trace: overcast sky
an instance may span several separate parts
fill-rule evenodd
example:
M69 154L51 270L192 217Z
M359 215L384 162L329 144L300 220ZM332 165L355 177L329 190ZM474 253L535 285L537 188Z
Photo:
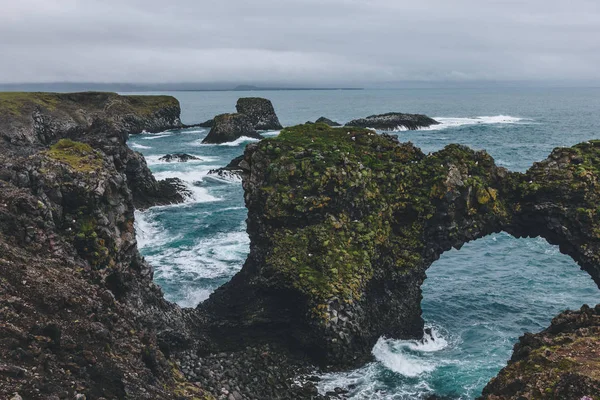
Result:
M411 80L600 80L600 0L234 0L0 0L0 82L212 82L219 81L261 83L267 82L367 84Z

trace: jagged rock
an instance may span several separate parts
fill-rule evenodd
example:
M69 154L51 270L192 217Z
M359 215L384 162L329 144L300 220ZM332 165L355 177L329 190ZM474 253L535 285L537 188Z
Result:
M526 174L510 172L496 165L487 153L452 144L428 156L409 143L399 143L397 138L362 129L336 129L318 124L284 129L278 137L266 139L246 150L245 159L251 168L244 176L245 199L249 214L247 222L251 243L249 256L241 271L199 306L199 311L213 316L217 334L213 339L226 349L264 341L307 354L318 363L339 368L355 366L371 359L371 349L380 336L404 339L421 339L424 326L420 308L421 288L427 268L444 252L491 233L505 231L517 237L544 237L574 259L600 284L600 243L597 239L597 205L600 201L600 187L596 183L600 159L600 140L565 149L556 149L546 161L534 165Z
M388 114L374 115L364 118L352 120L345 125L349 126L365 128L371 128L379 130L385 130L389 131L402 129L415 130L439 124L440 123L425 115L415 114L393 113L386 113Z
M164 156L159 158L159 160L167 162L186 162L192 160L201 160L198 157L183 153L175 153L173 154L168 154Z
M270 100L262 98L240 98L237 103L236 108L238 113L246 115L256 130L276 130L283 129L276 114L273 106Z
M220 168L211 170L207 173L210 177L212 175L227 180L241 181L243 174L249 172L250 169L248 164L245 160L243 155L233 159L227 166ZM254 146L251 144L247 146Z
M554 318L549 328L537 334L524 334L514 348L513 355L508 365L484 388L481 400L512 400L528 398L543 399L592 399L600 397L600 363L597 352L600 347L600 304L595 309L584 305L579 311L567 311Z
M314 122L316 123L323 123L332 127L338 127L342 125L325 117L321 117Z
M202 143L213 144L217 144L235 141L241 137L245 137L262 139L262 136L257 133L249 119L244 114L222 114L215 117L211 130Z

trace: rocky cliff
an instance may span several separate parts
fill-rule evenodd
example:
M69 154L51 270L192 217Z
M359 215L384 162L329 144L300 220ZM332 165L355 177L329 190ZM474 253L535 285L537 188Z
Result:
M239 98L236 107L238 113L246 115L256 130L277 130L282 128L271 101L267 99L254 97L250 98Z
M189 319L178 307L165 301L160 290L152 281L153 270L138 253L134 228L135 193L147 195L140 187L147 184L167 187L155 181L140 155L131 152L124 143L129 130L157 129L164 122L149 118L155 111L115 118L110 110L104 115L95 101L99 98L121 101L118 96L92 94L66 95L16 94L25 98L20 109L3 105L0 109L4 142L0 154L0 391L5 399L15 393L26 399L83 398L99 399L126 398L145 399L206 397L202 390L186 381L175 364L164 356L193 336L185 321ZM152 197L139 197L147 206L173 201L174 191L165 189L167 198L155 191ZM144 104L163 103L161 99L143 99ZM90 99L95 105L89 110L87 100L79 102L72 99ZM131 168L131 160L138 160L137 166ZM71 140L76 134L81 141Z
M236 140L242 137L246 137L258 139L262 139L261 135L257 133L250 119L244 114L235 113L233 114L222 114L215 117L210 131L207 136L203 139L202 143L211 144L217 144L231 142Z

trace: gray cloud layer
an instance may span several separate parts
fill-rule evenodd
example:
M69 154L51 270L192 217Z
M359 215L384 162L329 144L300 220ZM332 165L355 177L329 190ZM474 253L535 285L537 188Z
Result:
M253 0L0 0L0 55L0 82L94 81L99 82L212 82L217 81L335 83L363 84L409 80L570 80L600 80L600 1L593 0Z

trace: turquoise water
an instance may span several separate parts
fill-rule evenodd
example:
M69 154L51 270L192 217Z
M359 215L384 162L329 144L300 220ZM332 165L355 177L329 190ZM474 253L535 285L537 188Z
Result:
M491 235L446 253L429 269L423 292L424 319L434 330L436 340L424 343L381 339L373 351L377 361L349 373L326 375L320 388L325 391L337 386L347 387L354 399L409 399L433 393L459 399L471 399L479 395L483 387L505 364L518 337L527 331L534 332L545 328L553 317L562 310L600 302L600 293L589 277L569 258L541 239L517 239L502 233ZM193 92L171 93L181 101L184 123L200 122L220 113L234 111L237 97L258 95L272 100L283 125L292 125L325 116L342 122L358 117L391 111L424 113L440 120L443 124L430 130L396 132L401 140L413 142L427 152L437 150L449 143L462 143L478 149L485 149L502 165L512 170L524 171L535 161L543 160L553 148L600 137L600 89L504 89L498 90L412 89L396 90L278 92ZM138 237L142 254L156 267L156 279L169 299L187 307L195 306L240 269L249 250L249 242L245 230L246 211L240 182L223 181L205 176L209 169L222 166L241 153L247 141L218 145L200 145L201 140L208 132L200 128L136 136L130 139L130 146L145 155L157 178L180 177L193 189L193 198L183 205L160 207L137 213ZM185 152L202 158L198 162L169 164L159 162L158 157L171 152Z

